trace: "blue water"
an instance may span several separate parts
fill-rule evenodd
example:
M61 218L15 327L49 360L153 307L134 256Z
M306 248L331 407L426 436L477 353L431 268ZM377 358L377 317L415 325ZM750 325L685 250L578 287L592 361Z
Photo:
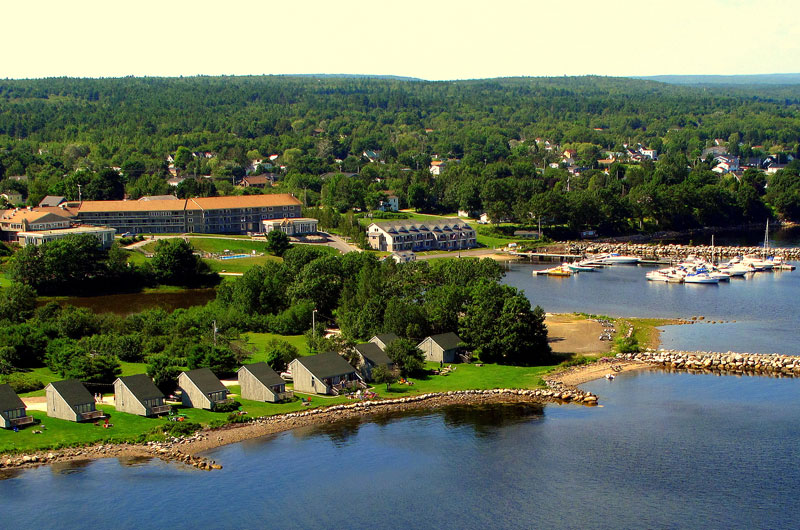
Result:
M237 528L607 528L797 528L800 524L800 465L800 380L643 372L620 375L615 381L598 380L584 386L601 397L602 408L571 405L536 407L459 407L299 430L221 448L208 455L224 465L223 471L203 472L154 461L127 467L114 460L95 461L81 467L37 468L0 482L0 509L15 516L8 528Z
M243 254L240 254L236 255L222 256L218 259L225 260L236 259L252 257L251 255Z
M733 323L666 326L662 335L662 347L678 349L800 354L800 312L797 308L800 297L800 270L763 273L757 273L745 279L733 278L730 282L717 285L670 284L646 281L645 274L654 267L622 265L604 268L599 272L588 272L563 278L531 275L533 268L547 268L541 265L512 264L503 282L523 290L534 305L538 304L548 313L581 312L619 317L633 317L689 318L703 315L706 321L737 321Z

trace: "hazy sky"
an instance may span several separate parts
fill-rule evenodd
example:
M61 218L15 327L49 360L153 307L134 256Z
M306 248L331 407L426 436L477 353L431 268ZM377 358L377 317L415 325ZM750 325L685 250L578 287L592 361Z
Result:
M389 74L436 80L509 76L705 74L730 74L800 72L800 26L795 20L796 3L791 0L642 0L638 2L617 0L407 0L388 2L377 0L265 0L261 1L147 0L43 0L20 2L6 1L2 7L4 48L0 60L0 77L82 76L87 77L325 73Z

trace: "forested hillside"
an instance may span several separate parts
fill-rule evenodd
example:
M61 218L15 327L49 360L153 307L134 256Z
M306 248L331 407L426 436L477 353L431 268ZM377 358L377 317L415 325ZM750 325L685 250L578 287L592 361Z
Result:
M397 194L403 204L427 211L487 211L492 218L528 223L535 219L570 230L597 228L606 233L761 221L769 215L800 219L800 188L795 158L800 150L800 86L687 87L620 78L519 78L450 82L305 76L301 77L238 77L0 80L0 188L20 192L30 205L48 194L77 198L79 184L83 185L83 198L106 199L170 193L168 155L173 155L175 168L184 176L212 178L186 181L177 190L180 195L252 193L234 185L247 173L275 172L280 190L300 193L309 205L320 204L337 209L375 208L387 193ZM704 149L714 146L735 157L763 160L769 154L783 170L768 177L755 167L740 174L711 172L716 162ZM632 160L624 154L635 145L657 151L658 161ZM430 174L431 160L451 161L438 177ZM573 148L576 171L566 166L562 152ZM357 173L353 176L328 176L331 172ZM372 163L363 153L376 152Z

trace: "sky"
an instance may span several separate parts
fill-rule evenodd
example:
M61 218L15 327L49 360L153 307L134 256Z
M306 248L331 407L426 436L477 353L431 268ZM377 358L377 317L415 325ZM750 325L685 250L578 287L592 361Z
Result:
M433 80L529 76L593 75L638 76L669 74L744 74L800 72L800 25L794 21L795 0L641 0L637 2L617 0L394 0L261 0L194 1L174 0L43 0L5 3L2 9L4 49L0 55L0 78L236 75L337 73L405 76Z

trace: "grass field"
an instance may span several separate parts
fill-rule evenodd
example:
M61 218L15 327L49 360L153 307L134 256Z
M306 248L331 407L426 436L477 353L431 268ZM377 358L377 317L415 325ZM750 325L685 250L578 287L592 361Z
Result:
M261 362L265 361L264 350L267 342L272 339L278 339L286 341L298 349L300 355L311 355L304 336L302 335L296 335L286 336L268 333L263 333L247 332L241 336L246 339L247 343L254 348L255 354L247 362Z
M202 260L208 264L212 271L217 272L221 272L244 273L252 267L258 265L262 265L269 261L279 261L280 258L273 256L255 256L257 257L230 259L231 260L209 259Z

